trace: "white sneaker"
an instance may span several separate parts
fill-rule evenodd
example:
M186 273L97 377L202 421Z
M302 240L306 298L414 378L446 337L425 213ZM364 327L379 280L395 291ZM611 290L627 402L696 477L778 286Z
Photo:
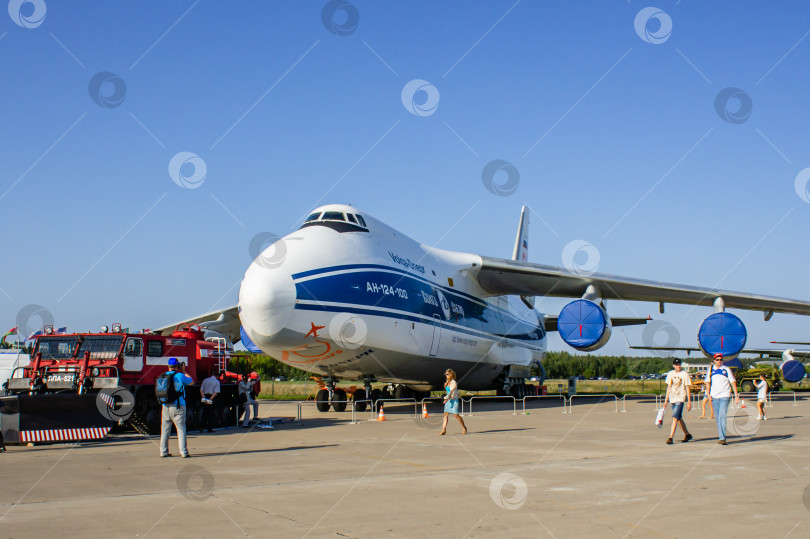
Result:
M763 418L761 415L757 417L758 420L762 420Z
M767 417L763 417L763 420L768 420L768 418Z

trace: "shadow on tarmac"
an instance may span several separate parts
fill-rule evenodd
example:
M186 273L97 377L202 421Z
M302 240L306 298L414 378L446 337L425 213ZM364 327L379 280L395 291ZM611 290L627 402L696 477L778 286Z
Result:
M500 429L495 429L480 431L469 431L468 434L484 434L488 433L509 432L522 431L533 430L537 430L533 427L528 427L526 428Z
M795 436L792 434L787 434L785 435L759 436L748 437L746 438L738 437L740 438L727 439L728 445L756 442L775 441L780 441L789 439Z
M259 453L282 452L300 450L325 448L330 447L337 447L339 444L323 444L319 445L295 446L250 450L239 450L216 452L196 452L191 455L194 457L220 456L231 455Z

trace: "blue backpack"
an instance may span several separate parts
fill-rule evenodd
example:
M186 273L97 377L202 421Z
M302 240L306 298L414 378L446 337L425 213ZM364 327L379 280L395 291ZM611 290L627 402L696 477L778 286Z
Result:
M155 386L155 391L157 399L161 404L169 404L176 403L179 397L182 393L177 391L175 384L174 377L177 373L174 371L169 371L160 375L156 381Z

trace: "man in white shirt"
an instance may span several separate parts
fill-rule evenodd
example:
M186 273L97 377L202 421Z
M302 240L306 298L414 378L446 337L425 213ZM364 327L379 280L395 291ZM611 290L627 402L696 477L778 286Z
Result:
M673 369L667 373L666 380L667 389L664 404L664 408L669 401L672 406L672 423L670 435L665 444L672 444L676 429L679 424L685 436L682 442L687 442L691 440L692 436L688 431L682 417L683 408L685 403L687 404L687 411L691 411L691 394L690 390L691 380L689 374L681 369L681 361L678 357L673 360Z
M723 365L723 355L718 353L714 355L714 364L707 374L704 381L707 387L707 391L710 395L712 399L712 405L716 419L719 439L718 443L722 445L726 445L726 424L727 416L732 390L735 397L735 403L739 403L739 397L737 389L735 377L731 369Z
M200 433L205 429L209 432L214 432L213 423L214 408L213 401L221 390L221 386L219 381L216 376L216 371L212 371L211 375L202 382L200 391L202 396L201 405L202 416L201 418Z

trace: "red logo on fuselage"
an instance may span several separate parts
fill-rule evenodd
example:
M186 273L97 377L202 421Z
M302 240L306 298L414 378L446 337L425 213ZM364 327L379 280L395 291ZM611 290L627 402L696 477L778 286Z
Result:
M312 337L315 343L307 343L292 349L282 351L281 361L286 363L303 364L310 364L342 354L343 350L337 350L331 353L331 345L327 342L319 339L318 331L326 326L317 326L311 321L311 328L304 338ZM291 355L301 359L291 358Z

